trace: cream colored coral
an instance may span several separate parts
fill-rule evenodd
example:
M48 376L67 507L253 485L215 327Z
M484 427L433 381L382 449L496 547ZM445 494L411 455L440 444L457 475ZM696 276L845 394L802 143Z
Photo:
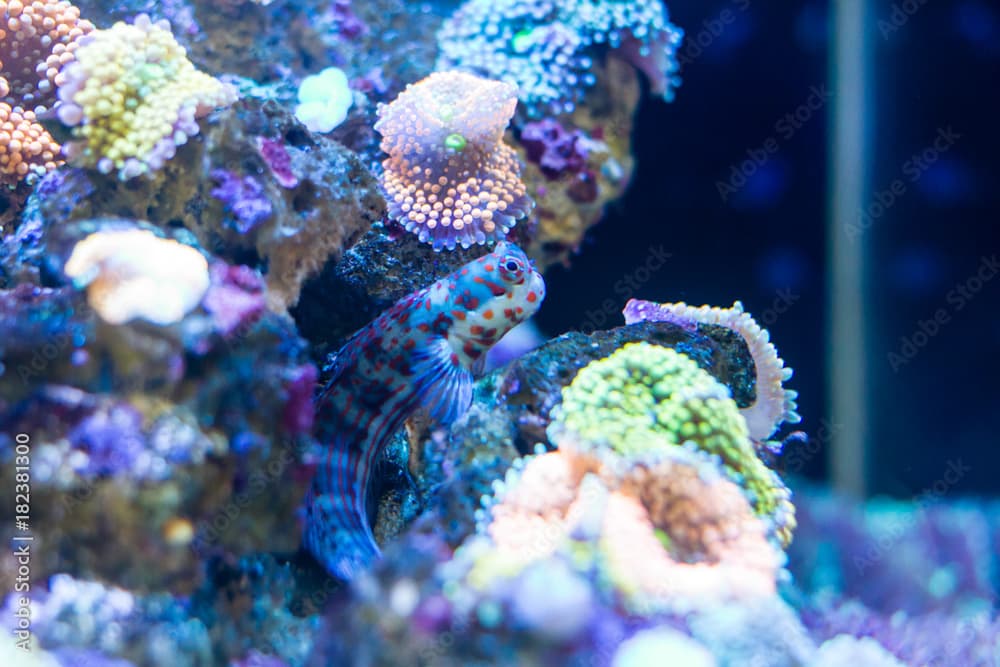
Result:
M539 560L570 554L584 569L594 564L627 607L640 614L676 609L692 599L712 603L774 594L782 555L768 539L766 523L756 516L739 486L714 469L710 456L677 448L643 461L627 461L610 452L591 448L582 450L565 440L559 450L532 457L499 485L486 520L479 525L479 537L463 546L456 556L471 562L466 581L476 590L487 590Z
M783 384L792 377L792 369L785 366L770 338L768 331L760 326L738 301L730 308L710 307L706 305L695 307L682 302L656 304L633 299L625 307L626 325L649 319L659 321L666 319L712 324L732 329L745 340L754 361L756 376L756 399L753 404L740 410L746 420L750 436L756 441L762 441L770 437L782 422L796 423L801 420L796 411L797 392L784 389ZM653 312L650 317L645 312Z
M143 230L114 230L94 233L77 243L63 270L79 287L86 285L88 302L103 319L112 324L122 324L135 319L143 319L159 325L167 325L177 322L198 305L209 286L208 262L196 249Z

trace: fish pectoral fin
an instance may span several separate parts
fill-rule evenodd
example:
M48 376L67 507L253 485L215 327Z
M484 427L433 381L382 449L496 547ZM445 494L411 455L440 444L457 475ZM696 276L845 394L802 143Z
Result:
M437 337L427 345L415 352L413 365L414 379L422 405L428 410L434 420L444 425L452 423L466 411L471 403L473 390L473 376L457 359L446 339Z
M482 354L472 363L471 373L474 379L480 377L485 373L487 358L487 354Z

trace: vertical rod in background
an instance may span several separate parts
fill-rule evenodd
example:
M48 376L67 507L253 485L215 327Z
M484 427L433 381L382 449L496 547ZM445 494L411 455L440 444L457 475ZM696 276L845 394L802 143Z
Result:
M831 167L828 176L828 309L826 362L828 398L832 437L828 452L834 487L841 491L862 497L867 489L867 441L869 437L867 401L866 317L870 315L866 278L867 232L848 235L847 228L856 225L869 196L869 138L870 70L869 13L868 0L834 0L831 9L831 52L829 74L833 87L830 141Z

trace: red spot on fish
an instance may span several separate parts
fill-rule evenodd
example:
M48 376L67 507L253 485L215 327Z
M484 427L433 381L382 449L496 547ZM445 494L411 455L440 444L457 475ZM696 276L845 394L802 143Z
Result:
M488 320L493 318L494 314L493 310L491 309L486 309L482 314L483 318Z
M488 272L493 272L495 268L493 264L485 264L484 269Z
M530 291L527 296L526 298L529 303L533 303L538 300L536 299L538 298L536 292L532 291Z
M510 308L505 308L504 310L504 314L506 318L510 320L514 318L514 310Z
M478 335L482 333L485 329L480 325L472 325L470 328L470 333L474 335Z
M402 346L404 350L410 350L414 348L416 344L415 340L411 338L404 341Z
M504 287L486 279L480 276L476 276L473 280L479 284L486 285L491 292L493 296L498 296L503 295L506 291Z
M464 321L466 319L466 315L465 311L459 310L454 308L451 312L454 317L460 321Z
M437 334L442 335L446 334L453 321L444 313L439 313L432 324L432 331Z

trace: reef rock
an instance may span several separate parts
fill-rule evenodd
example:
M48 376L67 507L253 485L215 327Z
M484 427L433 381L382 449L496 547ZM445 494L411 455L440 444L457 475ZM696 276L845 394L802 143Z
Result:
M0 290L0 358L0 457L4 462L0 482L13 488L15 446L27 438L31 448L32 530L37 548L31 576L40 581L55 571L104 580L136 590L190 591L199 581L201 560L211 553L238 554L262 548L295 551L300 536L293 518L308 481L299 456L309 441L316 370L289 319L266 310L264 280L248 267L230 266L201 252L190 233L179 229L170 240L154 225L119 219L97 219L62 223L41 236L47 252L39 270L54 287L23 284L12 290ZM178 289L197 289L194 308L177 311L173 292L131 293L127 283L141 278L144 265L158 278L155 262L125 264L136 238L184 249L199 259L176 267L190 274L173 279ZM11 586L15 566L9 553L0 563L0 578ZM60 269L72 256L81 272L72 283ZM11 507L4 511L4 538L14 535Z
M45 228L75 220L111 215L142 219L164 228L184 226L194 234L201 246L227 261L252 265L265 273L268 307L280 313L297 302L302 282L320 271L328 261L336 261L384 212L385 204L375 180L354 153L335 142L310 132L281 104L248 99L203 119L201 133L179 149L175 157L153 175L124 182L91 169L61 169L42 180L28 204L23 225ZM10 254L28 255L23 238L0 253L0 262L11 273L25 274L11 267Z

